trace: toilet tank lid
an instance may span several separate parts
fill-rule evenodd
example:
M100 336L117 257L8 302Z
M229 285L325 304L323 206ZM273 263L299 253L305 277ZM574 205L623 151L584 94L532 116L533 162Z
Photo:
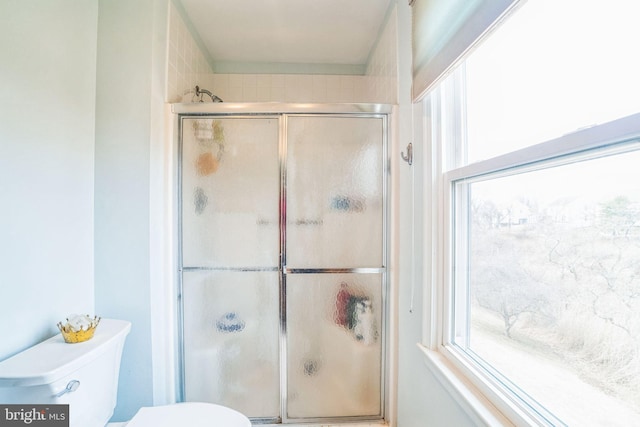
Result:
M99 324L92 339L84 342L71 344L65 343L61 333L0 362L0 387L32 386L52 383L78 369L94 359L109 349L128 334L131 328L131 323L127 321L111 319L102 319Z

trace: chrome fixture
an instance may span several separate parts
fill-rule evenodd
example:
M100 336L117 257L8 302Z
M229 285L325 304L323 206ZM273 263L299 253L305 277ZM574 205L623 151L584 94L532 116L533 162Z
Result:
M197 84L195 87L195 95L200 98L200 102L204 102L201 95L205 94L211 97L211 101L214 102L223 102L223 100L208 90L204 89L200 89L200 88Z
M409 166L411 166L413 162L413 154L412 143L409 143L407 147L407 153L405 156L404 152L401 152L401 156L403 160L407 162Z
M60 397L68 393L70 393L74 392L78 389L80 385L80 381L76 380L71 380L67 385L65 389L62 390L62 391L55 395L55 397Z

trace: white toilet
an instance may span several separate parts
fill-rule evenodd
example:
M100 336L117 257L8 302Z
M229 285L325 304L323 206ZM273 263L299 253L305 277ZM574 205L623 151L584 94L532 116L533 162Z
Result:
M112 415L116 404L118 378L123 345L132 325L128 321L101 319L92 340L68 345L60 334L28 349L0 363L0 404L69 404L70 427L105 427ZM128 423L116 423L112 426L143 427L210 427L214 426L237 427L251 427L251 422L243 414L223 406L207 403L188 402L162 406L141 408Z

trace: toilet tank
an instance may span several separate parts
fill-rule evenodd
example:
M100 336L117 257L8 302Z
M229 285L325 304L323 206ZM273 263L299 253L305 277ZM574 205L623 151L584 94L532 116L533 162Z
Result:
M0 404L69 404L70 427L104 427L111 417L116 403L118 378L121 357L125 339L131 328L130 322L110 319L102 319L97 327L93 338L84 342L71 344L65 343L61 333L7 359L0 363Z

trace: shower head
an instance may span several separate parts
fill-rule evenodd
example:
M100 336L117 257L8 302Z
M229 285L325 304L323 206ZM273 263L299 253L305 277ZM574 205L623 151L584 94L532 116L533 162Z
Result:
M208 90L204 89L200 89L198 85L196 85L195 88L195 94L200 97L200 102L204 102L202 100L202 94L205 94L211 97L212 102L223 102L223 100L217 96L213 94Z

